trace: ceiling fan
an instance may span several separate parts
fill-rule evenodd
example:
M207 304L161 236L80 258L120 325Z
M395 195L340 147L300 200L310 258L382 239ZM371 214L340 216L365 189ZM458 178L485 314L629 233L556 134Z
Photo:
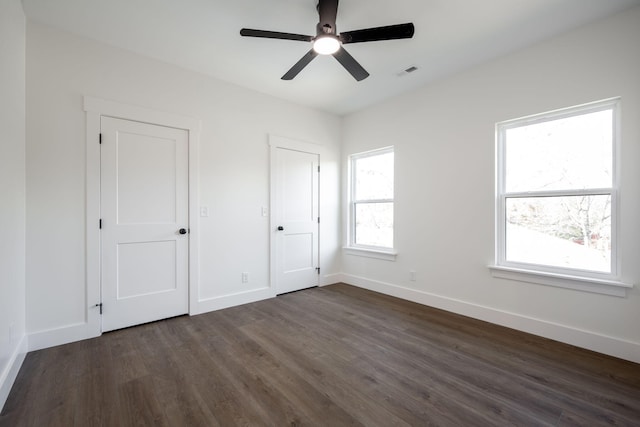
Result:
M318 55L333 55L340 64L358 81L368 78L369 74L342 46L343 44L410 38L414 35L414 23L408 23L343 32L338 34L336 28L336 20L338 5L338 0L319 0L317 7L319 15L319 22L316 27L316 37L306 35L260 30L243 28L240 32L241 36L312 42L312 49L305 55L286 73L282 76L282 80L291 80Z

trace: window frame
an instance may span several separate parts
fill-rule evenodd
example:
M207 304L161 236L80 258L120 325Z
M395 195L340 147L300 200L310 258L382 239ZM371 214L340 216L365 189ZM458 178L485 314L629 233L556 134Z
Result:
M348 202L349 206L348 213L348 233L347 246L344 248L348 254L366 256L388 260L395 260L395 222L393 229L393 239L391 247L356 244L356 232L355 228L356 212L357 205L361 204L384 203L391 203L393 206L395 221L395 150L394 146L388 146L383 148L352 154L348 156L348 171L349 187ZM394 153L394 181L393 198L368 199L356 200L355 197L356 193L355 164L358 160L376 156L388 154L389 153Z
M500 122L496 124L496 210L495 265L491 266L494 276L550 285L621 296L627 294L619 289L612 289L608 287L628 288L632 287L619 281L621 269L619 247L620 225L619 217L620 149L620 98L612 98L604 100L548 112ZM603 188L590 188L578 190L528 191L506 192L506 132L510 129L597 112L605 110L612 110L612 180L611 187ZM564 196L604 195L611 196L611 259L610 272L602 272L572 268L566 268L547 265L510 261L506 257L506 228L507 224L506 205L509 198L559 197Z

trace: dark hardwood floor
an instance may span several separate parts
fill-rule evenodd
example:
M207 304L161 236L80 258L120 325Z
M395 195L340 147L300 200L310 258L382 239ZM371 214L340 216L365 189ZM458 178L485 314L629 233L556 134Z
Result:
M419 426L428 425L461 426L555 426L640 425L640 365L346 285L340 284L288 294L269 300L192 317L181 317L108 333L99 338L29 353L0 417L0 426L264 426L307 425Z

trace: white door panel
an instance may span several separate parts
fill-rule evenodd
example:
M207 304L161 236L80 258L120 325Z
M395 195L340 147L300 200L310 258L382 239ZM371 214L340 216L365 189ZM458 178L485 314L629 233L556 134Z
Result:
M139 297L151 294L176 290L175 266L176 252L176 241L168 241L139 242L129 243L120 243L117 248L118 275L117 280L117 300ZM156 268L158 264L168 267L161 269Z
M176 141L174 140L123 132L119 132L117 144L117 180L118 224L157 223L176 223Z
M101 122L102 141L101 150L102 282L103 332L183 314L188 311L188 234L179 234L180 228L188 230L188 136L186 131L177 129L119 119L102 117Z
M315 262L313 258L314 252L314 233L301 233L297 234L291 233L284 233L283 240L283 264L284 272L293 272L308 269L315 269Z
M276 261L275 266L276 292L280 294L318 285L318 257L319 205L318 200L319 172L319 155L282 148L276 148L274 154L276 156L274 176L275 182L274 191L275 206L274 219L277 227L274 231Z

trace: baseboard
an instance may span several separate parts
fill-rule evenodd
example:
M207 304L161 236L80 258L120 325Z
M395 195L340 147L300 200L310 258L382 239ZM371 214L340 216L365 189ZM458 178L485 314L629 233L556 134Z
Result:
M22 364L28 351L28 339L27 335L24 335L14 350L4 369L0 374L0 412L2 411Z
M330 274L322 276L320 282L319 286L321 287L326 286L333 284L342 282L343 275L340 273L336 273L334 274Z
M223 296L200 300L190 308L190 315L196 315L244 304L255 302L266 299L275 297L275 293L273 289L269 287Z
M101 335L99 323L93 324L85 322L43 331L40 331L29 334L29 351L33 351L83 340L93 338ZM208 299L199 301L190 311L189 315L194 315L257 301L276 296L271 288L261 288L261 289Z
M29 334L29 351L33 351L79 341L96 337L101 334L99 329L89 323L80 323L32 333Z
M340 274L340 281L344 283L392 296L477 319L547 338L630 361L640 364L640 344L619 339L575 328L560 324L521 315L442 296L349 274Z
M198 300L190 310L190 315L196 315L249 303L255 302L266 299L272 298L276 296L275 290L269 287L259 289L211 298ZM326 286L332 284L338 283L342 281L342 273L321 276L319 286Z

